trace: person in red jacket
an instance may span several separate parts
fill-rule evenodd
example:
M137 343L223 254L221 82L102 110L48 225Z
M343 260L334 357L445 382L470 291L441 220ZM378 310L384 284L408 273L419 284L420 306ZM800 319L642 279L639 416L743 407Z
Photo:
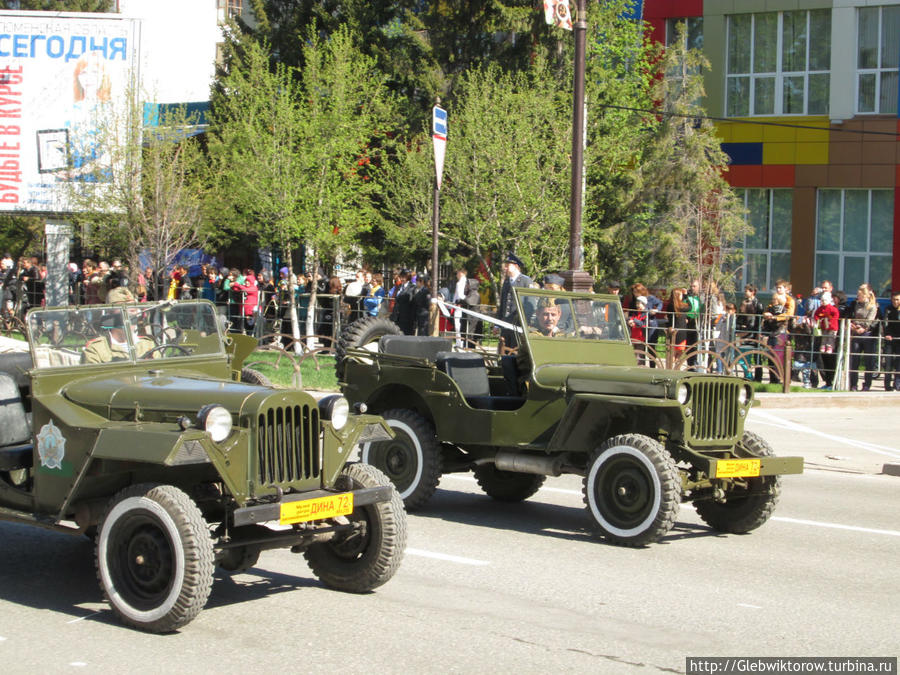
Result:
M839 312L832 302L831 292L825 291L821 295L821 303L814 313L813 317L822 334L820 352L828 354L834 353L835 339L838 330Z
M244 279L244 284L232 283L230 288L242 292L243 296L242 308L242 312L244 323L244 330L248 332L252 330L254 323L255 312L259 301L259 287L254 273L252 269L246 268L243 273Z

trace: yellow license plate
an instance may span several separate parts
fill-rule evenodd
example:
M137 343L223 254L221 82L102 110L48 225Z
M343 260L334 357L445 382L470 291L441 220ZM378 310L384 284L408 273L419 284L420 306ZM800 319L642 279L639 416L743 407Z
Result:
M739 477L746 477L759 476L761 463L760 459L729 459L725 460L718 460L716 470L716 478Z
M323 519L353 513L353 493L342 493L329 496L306 500L283 503L280 508L280 524L284 525Z

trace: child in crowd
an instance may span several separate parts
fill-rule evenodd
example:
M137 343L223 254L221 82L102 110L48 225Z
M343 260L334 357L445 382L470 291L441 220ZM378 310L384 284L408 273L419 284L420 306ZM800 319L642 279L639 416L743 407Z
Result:
M646 346L646 332L648 317L646 309L648 299L644 296L636 296L634 299L634 310L627 321L630 328L630 337L635 350L638 354L638 360L641 365L643 362L643 351Z
M839 314L838 310L834 305L832 301L832 296L830 292L824 291L821 295L821 305L815 310L813 318L816 324L821 330L821 343L820 350L822 353L831 354L834 352L835 340L838 328Z

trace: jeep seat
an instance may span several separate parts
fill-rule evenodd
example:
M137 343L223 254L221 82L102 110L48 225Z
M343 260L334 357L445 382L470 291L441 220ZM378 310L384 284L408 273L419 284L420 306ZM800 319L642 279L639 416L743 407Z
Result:
M387 335L380 338L379 343L379 349L381 353L426 359L433 363L439 353L452 350L453 344L451 339L446 338L423 336Z
M33 447L31 443L31 430L16 381L8 374L0 372L0 471L10 471L32 467L33 462Z
M437 354L436 362L439 369L454 380L466 401L472 408L502 411L515 410L524 405L525 399L517 396L491 396L488 375L483 356L475 353L443 351Z

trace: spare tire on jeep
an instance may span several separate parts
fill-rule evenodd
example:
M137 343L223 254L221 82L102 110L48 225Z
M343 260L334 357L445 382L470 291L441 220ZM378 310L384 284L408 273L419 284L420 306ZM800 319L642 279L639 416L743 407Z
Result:
M378 317L366 316L348 325L343 331L335 347L335 368L337 380L341 382L344 372L344 363L347 349L365 348L376 352L378 340L385 335L399 335L403 333L394 322L385 317Z

